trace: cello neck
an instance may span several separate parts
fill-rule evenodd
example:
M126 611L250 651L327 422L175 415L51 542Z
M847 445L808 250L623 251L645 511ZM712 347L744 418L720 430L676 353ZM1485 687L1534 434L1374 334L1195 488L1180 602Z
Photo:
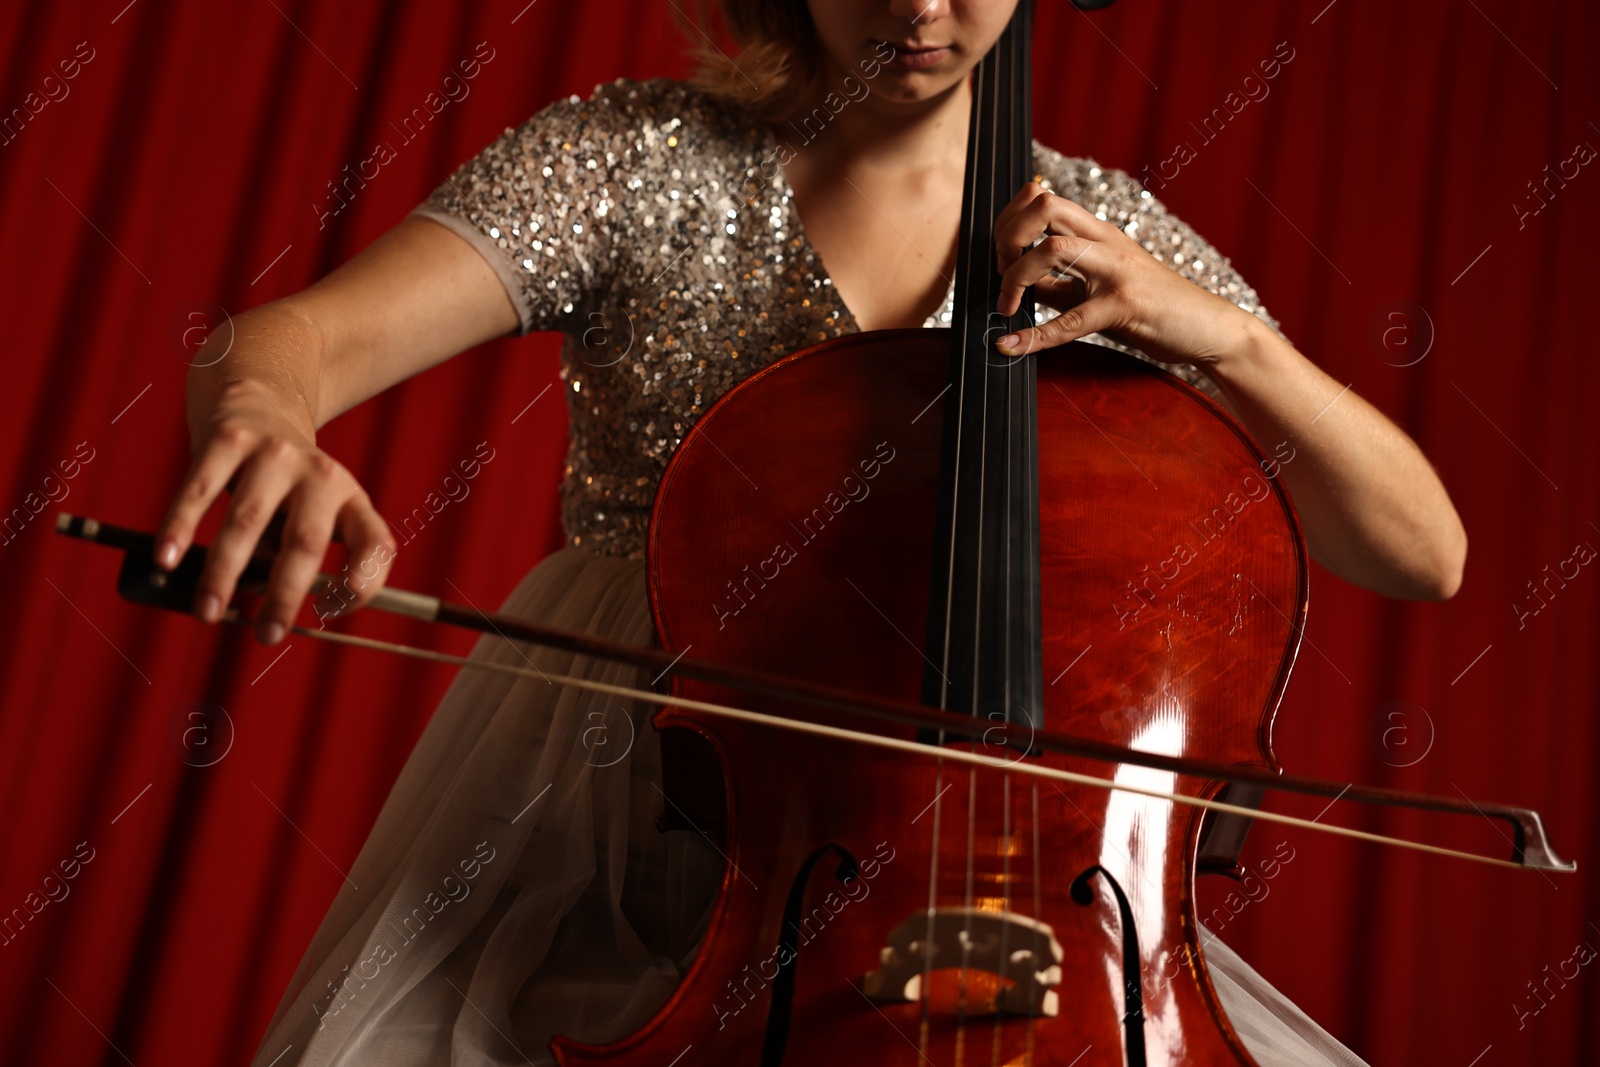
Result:
M974 72L942 446L938 510L925 655L923 702L942 708L1022 724L1042 725L1042 674L1038 506L1036 381L1033 360L1001 356L992 345L1001 335L1033 325L1031 290L1014 316L996 314L1000 282L995 266L994 222L1002 209L1033 175L1030 93L1031 0L1021 0L1009 27Z

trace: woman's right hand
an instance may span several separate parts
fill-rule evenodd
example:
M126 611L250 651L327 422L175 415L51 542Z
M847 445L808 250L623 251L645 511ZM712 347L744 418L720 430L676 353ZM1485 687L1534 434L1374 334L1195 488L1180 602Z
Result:
M220 619L240 575L276 515L283 514L280 543L256 622L257 636L268 645L282 640L315 578L335 532L347 548L347 567L333 589L315 605L320 618L362 606L384 585L397 550L394 534L349 472L315 446L316 428L368 398L466 349L517 329L520 315L485 256L443 224L409 216L337 270L303 291L248 311L233 319L233 337L223 356L189 372L188 409L193 463L157 534L157 564L171 570L193 542L196 528L226 486L233 492L224 523L208 553L193 609L205 621Z
M238 579L276 515L283 513L278 549L254 626L263 644L275 644L287 633L316 577L335 531L349 551L345 577L318 607L319 618L365 605L384 584L397 550L392 533L352 474L314 444L315 423L302 399L289 397L276 387L245 378L225 384L193 430L193 462L156 535L156 561L163 569L172 569L192 543L199 524L225 487L232 489L225 521L208 551L193 611L206 622L217 621L230 601Z

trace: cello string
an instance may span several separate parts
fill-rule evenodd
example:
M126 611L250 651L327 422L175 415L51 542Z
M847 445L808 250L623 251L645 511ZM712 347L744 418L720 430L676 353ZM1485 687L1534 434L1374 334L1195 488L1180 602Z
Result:
M953 381L952 412L946 421L946 434L953 433L953 453L949 474L951 481L951 503L945 551L944 599L939 656L939 672L946 681L939 688L938 708L948 710L950 694L950 651L955 580L956 542L962 485L961 473L962 433L965 410L965 336L963 327L961 357L952 368ZM934 944L940 848L942 826L945 764L942 758L935 762L933 809L928 874L924 944ZM919 1000L918 1053L923 1062L930 1062L931 1015L927 994L931 980L931 963L924 954L921 979L923 995ZM961 327L967 292L971 284L970 271L958 261L957 277L961 285L954 298L954 326ZM942 754L948 736L942 729L938 734L936 748ZM969 142L967 149L969 170L974 146ZM970 210L964 191L963 212ZM964 213L961 225L969 224Z
M1031 33L1020 33L1012 42L1010 91L1013 108L1021 113L1013 116L1014 135L1022 144L1014 145L1009 161L1014 168L1019 159L1026 159L1029 172L1032 168L1032 137L1030 99L1022 94L1031 94L1031 68L1028 64ZM1029 782L1032 805L1028 820L1033 872L1032 916L1042 921L1044 913L1041 886L1041 854L1038 812L1039 788L1037 782ZM1011 793L1012 779L1010 772L1005 773L1003 852L1003 879L1005 908L1011 910L1012 802ZM1031 433L1020 457L1026 467L1024 481L1030 495L1029 506L1036 512L1039 503L1037 487L1037 433ZM1023 1055L1024 1067L1032 1067L1037 1030L1037 1014L1030 1011L1026 1017ZM1029 722L1043 723L1043 696L1031 681L1023 688L1029 703ZM997 1018L995 1025L995 1052L992 1067L1000 1067L1003 1031ZM1030 0L1023 0L1014 16L1030 27L1032 11ZM1039 927L1032 928L1030 947L1034 961L1042 958ZM1024 557L1030 561L1038 558L1036 527L1028 529L1029 552ZM1006 190L1013 196L1027 176L1012 172ZM1029 388L1031 365L1013 365L1014 371L1025 375L1023 385L1025 392ZM1004 938L1010 931L1010 923L1004 926L1001 959L1010 961ZM1029 597L1029 619L1034 619L1035 602ZM1023 417L1037 419L1037 405ZM1031 311L1024 302L1018 311ZM1030 575L1023 574L1021 580L1030 581ZM1031 659L1027 670L1034 670Z
M932 802L933 812L932 844L928 886L927 919L924 944L934 944L939 845L942 823L945 763L943 757L945 749L941 732L941 742L935 749L938 754L935 766L935 795ZM929 1046L931 1022L928 999L926 995L931 977L931 965L925 957L922 988L925 995L921 998L919 1010L919 1052L926 1061Z
M1037 780L1029 783L1031 798L1030 822L1033 872L1033 907L1035 916L1043 916L1042 847L1039 810L1040 786ZM1033 168L1033 144L1031 116L1032 90L1030 47L1032 36L1030 31L1018 45L1020 56L1027 65L1027 78L1021 80L1021 92L1029 94L1024 100L1029 120L1026 125L1026 157L1029 174L1016 176L1030 179ZM1031 1012L1027 1018L1024 1057L1025 1067L1032 1067L1036 1038L1037 1016ZM1038 495L1038 434L1034 433L1032 453L1027 457L1030 463L1030 483L1033 487L1035 507L1040 503ZM1035 960L1046 957L1041 931L1036 927L1032 932L1032 953ZM1037 720L1042 726L1044 696L1042 689L1038 694ZM1022 0L1027 10L1031 30L1032 0ZM1037 318L1031 305L1027 310L1030 324ZM1038 533L1036 526L1031 535L1037 543ZM1033 416L1037 420L1037 404L1035 399Z
M961 284L952 325L959 330L959 356L954 362L955 394L950 401L957 406L946 427L953 423L953 451L950 474L952 480L945 582L945 599L940 656L941 674L949 677L957 570L957 541L961 524L968 403L967 386L971 364L971 314L975 269L979 259L973 247L979 206L977 183L982 138L970 116L964 176L972 177L972 188L964 189L962 231L966 236L967 261L957 263ZM945 763L941 757L936 763L934 813L929 866L927 944L934 941L934 916L938 901L938 874L941 845ZM931 987L932 958L924 954L918 1052L927 1060L931 1025L928 991ZM970 80L972 115L979 116L988 94L985 80L989 63L986 57ZM950 709L949 683L940 688L939 709ZM940 733L937 746L941 756L945 749L947 734Z
M1018 159L1026 159L1028 172L1032 171L1031 78L1031 0L1022 0L1013 19L1024 19L1023 28L1030 31L1017 34L1013 39L1010 72L1011 105L1022 113L1013 117L1013 127L1023 144L1014 147L1009 160L1014 167ZM1029 825L1033 874L1033 916L1042 921L1043 915L1040 826L1039 819L1039 783L1029 782L1032 804ZM1004 773L1005 793L1005 829L1002 836L1004 902L1008 911L1011 906L1011 772ZM1037 485L1037 436L1035 432L1022 458L1028 467L1026 481L1032 495L1031 506L1036 510L1039 504ZM1032 1067L1038 1014L1029 1012L1025 1025L1024 1066ZM1043 692L1035 692L1031 682L1026 691L1038 700L1038 708L1030 708L1030 721L1043 722ZM1034 960L1043 959L1041 931L1035 925L1031 935L1031 948ZM1002 1029L997 1018L995 1026L995 1052L992 1067L1000 1066ZM1007 191L1014 195L1027 175L1011 173ZM1011 924L1003 926L1001 959L1010 960L1004 941ZM1028 537L1035 549L1028 558L1037 558L1036 533L1034 528ZM1030 322L1033 317L1025 301L1018 311L1027 310ZM1037 419L1036 403L1031 417Z
M1034 911L1036 916L1043 915L1041 854L1039 835L1039 784L1035 782L1030 784L1032 801L1031 820L1033 828L1032 875ZM1032 1067L1036 1033L1036 1016L1030 1012L1027 1023L1024 1067ZM1042 951L1043 941L1041 930L1036 927L1032 932L1033 959L1037 960L1046 957Z
M974 911L974 865L972 861L975 843L976 821L974 815L979 779L978 767L968 766L968 813L966 839L967 864L964 891L964 923L959 972L958 997L957 1004L955 1062L956 1067L963 1067L966 1041L965 1031L968 1002L969 957L972 944L972 918Z
M1030 687L1015 666L1030 661L1029 648L1019 647L1019 637L1032 646L1040 636L1034 628L1017 625L1017 585L1028 580L1028 574L1018 570L1019 532L1016 521L1019 464L1026 474L1026 457L1016 447L1018 427L1027 420L1028 412L1018 410L1017 375L1027 366L1004 356L997 366L991 363L991 330L985 330L985 377L998 370L1000 433L998 465L1003 489L1000 511L1003 582L997 592L1002 601L1001 687L1005 695L1002 713L1008 723L1022 713L1032 725L1031 709L1024 706ZM996 52L996 90L991 121L995 142L990 164L994 174L988 192L986 260L995 254L995 224L1001 207L1013 197L1018 186L1017 161L1025 132L1019 112L1020 69L1017 56L1026 39L1030 10L1026 1L1017 7ZM1002 832L1000 846L1002 855L1001 898L1006 911L1010 912L1011 780L1009 772L1001 774ZM1001 277L992 265L986 265L987 291L986 310L992 314L998 307ZM1000 1026L996 1019L996 1055L1000 1048Z
M995 460L1000 491L998 543L1002 580L995 593L1000 599L1001 632L998 689L1003 696L1000 712L1010 722L1017 697L1013 673L1015 633L1012 594L1016 580L1012 498L1014 457L1011 452L1016 414L1011 405L1014 392L1010 365L997 372L990 348L991 327L998 297L998 279L995 270L978 268L992 252L998 194L1010 191L1016 139L1014 46L1020 10L1016 12L992 54L994 91L987 104L990 132L989 174L983 218L986 243L973 251L973 264L985 276L983 369L984 385L983 467L985 484L989 478L989 414L994 411L1002 438ZM966 930L970 945L976 861L975 848L978 769L973 767L968 811ZM1009 867L1008 822L1009 775L1002 774L1002 831L1000 845L1003 871ZM958 1034L963 1033L969 992L968 956L964 950L960 980L961 995ZM974 629L974 685L983 677L979 636L986 628L980 623ZM997 1065L1001 1046L1001 1024L996 1016L991 1044L991 1067ZM975 603L980 614L983 610L982 585L984 571L981 565L974 569ZM1000 896L1004 913L1009 913L1009 889L1002 875ZM974 692L974 714L981 714L981 692ZM981 494L981 507L995 506L988 492ZM987 523L979 523L979 529L987 533ZM1008 960L1003 945L1000 960ZM976 558L982 559L981 543Z
M1000 884L1001 913L1007 915L1012 914L1011 897L1011 776L1007 773L1001 776L1003 788L1001 845L1002 869ZM1003 1022L998 1003L1000 997L1004 991L1002 987L995 990L995 1008L992 1025L991 1067L1000 1067L1002 1054ZM1010 922L1001 925L1000 943L998 957L1004 967L1010 963L1009 944ZM1042 916L1036 911L1033 916L1042 921Z
M493 663L352 635L295 626L288 632L315 639L436 662L543 680L547 682L663 706L696 710L726 718L945 761L955 762L1104 790L1134 794L1202 810L1221 812L1327 834L1513 869L1539 869L1523 863L1388 836L1198 797L1163 792L1095 776L904 740L777 716L710 702L504 664ZM230 611L225 621L243 622L236 612Z
M996 364L989 347L1001 280L996 271L985 269L984 383L984 478L988 478L988 417L992 409L999 420L1000 439L996 461L1002 494L999 512L1002 583L995 593L1003 599L999 689L1003 693L1002 713L1009 722L1028 690L1016 673L1018 630L1015 597L1017 580L1027 578L1017 572L1019 532L1016 525L1017 468L1028 460L1016 450L1017 424L1029 414L1018 410L1018 364L1009 360ZM989 106L990 180L986 189L984 257L995 240L994 224L1001 195L1009 199L1018 185L1017 163L1024 133L1020 110L1021 70L1018 59L1026 34L1018 27L1027 23L1026 3L1018 8L993 54L995 90ZM1003 912L1011 912L1011 861L1012 841L1010 772L1001 772L1000 902ZM970 937L975 856L976 791L969 807L967 922ZM1004 1019L997 1013L992 1022L991 1067L998 1067L1003 1053ZM961 1019L964 1025L969 978L963 957ZM1009 925L1002 928L1000 960L1008 960ZM976 602L982 611L982 569L975 572L980 588ZM991 992L997 1001L1004 991L1001 986ZM985 493L984 506L992 505Z
M978 442L978 482L976 499L980 514L970 558L979 564L971 568L973 608L977 616L970 635L971 651L968 705L973 716L982 714L983 685L984 551L988 529L981 513L990 506L991 459L997 465L1001 489L1007 487L1009 433L998 454L991 457L989 429L993 410L1003 431L1008 427L1010 388L997 391L990 354L989 317L997 296L995 271L986 269L988 244L992 243L997 193L1004 181L1001 168L1009 175L1009 130L1001 123L1001 110L1007 99L1000 85L1008 38L1004 36L980 67L982 94L970 103L975 115L986 116L989 138L987 159L982 156L983 139L978 137L976 177L979 169L987 163L987 181L978 183L973 195L974 229L969 232L969 272L981 275L983 300L981 384ZM978 769L970 767L969 774L965 868L965 904L963 953L959 970L956 1067L962 1067L969 986L968 946L972 940L973 902L976 867L975 838L978 809ZM1008 613L1002 613L1000 690L1003 695L1002 713L1009 719L1013 694L1007 669L1012 636ZM1002 499L1003 569L1009 566L1010 534L1008 501ZM1005 33L1014 41L1015 14ZM965 333L963 341L964 362L970 358ZM972 239L981 232L985 241Z

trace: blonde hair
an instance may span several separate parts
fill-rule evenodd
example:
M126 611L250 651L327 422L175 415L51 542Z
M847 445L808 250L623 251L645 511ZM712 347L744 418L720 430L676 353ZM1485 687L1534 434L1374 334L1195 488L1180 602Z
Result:
M701 0L697 5L698 25L680 13L679 22L692 43L696 64L689 81L715 97L743 106L769 120L780 119L796 111L819 74L821 49L805 0ZM731 57L714 42L719 29L739 47L737 53Z

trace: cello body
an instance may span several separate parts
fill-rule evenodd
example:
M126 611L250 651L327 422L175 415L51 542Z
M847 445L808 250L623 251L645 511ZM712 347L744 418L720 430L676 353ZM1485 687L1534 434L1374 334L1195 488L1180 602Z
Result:
M604 1049L557 1041L562 1064L763 1064L1250 1064L1206 977L1192 897L1203 816L1161 800L941 761L936 738L924 754L894 753L666 708L657 718L668 754L667 813L713 837L729 864L699 955L665 1008L637 1034ZM1269 728L1298 646L1306 602L1306 552L1274 465L1221 409L1183 382L1131 356L1081 342L1036 360L1044 728L1171 755L1274 768ZM852 335L802 350L754 374L711 406L674 455L657 494L649 542L650 597L663 648L915 701L928 663L923 645L937 504L947 331L907 330ZM1219 785L1146 769L995 749L988 754L1106 777L1151 790L1215 796ZM733 692L679 678L675 695L737 703ZM844 716L811 712L819 722L860 729Z

